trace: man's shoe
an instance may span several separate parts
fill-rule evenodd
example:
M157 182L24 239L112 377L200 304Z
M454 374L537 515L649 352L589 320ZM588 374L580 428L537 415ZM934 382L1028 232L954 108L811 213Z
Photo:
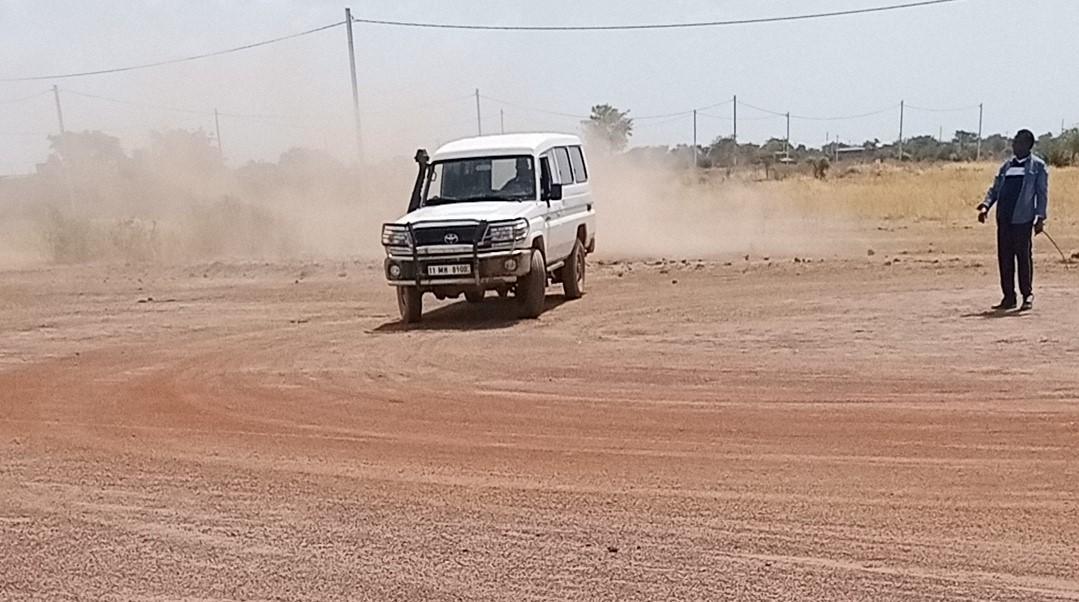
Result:
M991 310L998 311L1003 311L1008 310L1015 309L1017 305L1017 301L1013 298L1004 298L999 304L992 306Z
M1020 311L1027 311L1032 310L1034 298L1033 295L1028 295L1024 297L1021 307L1020 305Z

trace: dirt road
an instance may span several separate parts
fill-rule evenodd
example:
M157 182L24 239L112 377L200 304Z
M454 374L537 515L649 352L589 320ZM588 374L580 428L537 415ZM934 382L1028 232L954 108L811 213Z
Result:
M7 271L0 278L0 600L1034 600L1079 599L1079 316L1075 311L1076 275L1040 254L1038 307L1031 315L990 318L979 312L998 297L985 248L966 239L936 250L921 235L880 232L865 256L593 263L588 297L567 304L552 296L540 321L516 322L508 306L492 299L482 309L458 302L432 309L424 326L404 331L377 265L368 262L224 263L171 268L106 266Z

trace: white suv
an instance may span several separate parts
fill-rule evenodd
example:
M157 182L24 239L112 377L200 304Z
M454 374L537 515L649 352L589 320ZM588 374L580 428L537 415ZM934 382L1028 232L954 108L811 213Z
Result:
M503 297L514 294L522 317L537 318L544 308L547 283L562 282L566 297L574 300L584 294L586 255L595 249L595 212L585 156L578 136L541 133L478 137L456 141L441 147L429 161L424 151L417 152L418 173L408 213L395 222L383 225L382 242L386 249L385 274L390 285L395 286L402 321L409 324L421 320L423 295L430 292L440 299L464 296L471 303L480 303L489 289Z

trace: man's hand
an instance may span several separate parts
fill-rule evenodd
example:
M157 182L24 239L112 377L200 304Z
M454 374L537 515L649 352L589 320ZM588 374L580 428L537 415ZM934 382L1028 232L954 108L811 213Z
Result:
M987 219L988 215L988 207L984 204L980 204L977 208L979 212L978 219L979 223L985 223Z
M1039 217L1034 223L1034 229L1035 235L1041 235L1044 231L1044 224L1045 220Z

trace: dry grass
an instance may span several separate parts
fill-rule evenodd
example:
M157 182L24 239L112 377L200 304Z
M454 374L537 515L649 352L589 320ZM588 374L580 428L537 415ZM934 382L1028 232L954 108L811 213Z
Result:
M603 204L599 217L603 252L618 257L636 256L653 257L715 256L746 253L769 255L797 254L822 255L865 252L862 233L876 231L885 221L922 222L929 228L962 224L974 226L977 206L982 200L999 164L981 163L922 166L866 165L834 171L826 181L815 180L810 176L792 176L779 181L760 181L760 170L729 174L715 170L691 176L683 170L669 170L639 165L600 164L596 170L596 194ZM1079 168L1051 170L1050 218L1053 235L1072 250L1077 240L1071 235L1079 218Z
M954 220L970 218L994 177L997 164L972 164L928 166L920 168L901 168L886 166L867 166L841 174L835 174L827 182L803 178L759 184L781 197L811 208L841 211L851 216L877 219ZM1052 169L1050 177L1050 216L1055 223L1074 223L1079 217L1079 168Z

